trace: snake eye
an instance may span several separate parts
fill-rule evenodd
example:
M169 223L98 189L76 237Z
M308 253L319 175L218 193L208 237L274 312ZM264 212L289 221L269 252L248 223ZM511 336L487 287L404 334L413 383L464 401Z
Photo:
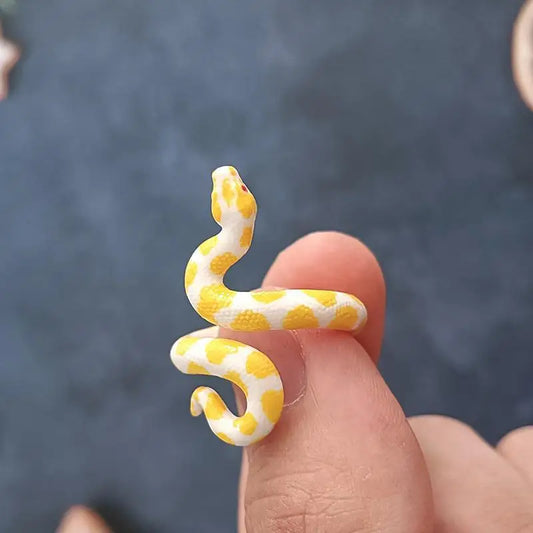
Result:
M248 191L247 187L243 184L241 187L244 192L248 192Z

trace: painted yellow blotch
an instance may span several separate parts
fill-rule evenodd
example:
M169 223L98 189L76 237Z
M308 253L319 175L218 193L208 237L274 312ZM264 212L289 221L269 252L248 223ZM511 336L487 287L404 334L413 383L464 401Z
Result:
M238 259L237 256L230 252L226 252L226 253L219 255L212 259L210 266L211 271L215 274L220 275L224 274Z
M286 329L318 328L319 324L318 320L310 307L304 305L300 305L287 313L283 321L283 328Z
M207 344L205 348L207 358L211 363L216 364L221 364L225 357L230 354L235 353L238 349L238 345L233 343L233 341L224 339L214 339Z
M237 176L237 170L232 166L228 166L228 169L231 175L233 176Z
M334 291L318 290L309 290L303 289L302 292L315 299L321 304L326 307L330 307L336 304L336 294Z
M261 352L257 351L252 351L248 356L246 362L246 371L251 374L260 379L264 378L270 375L278 374L277 370L274 365L266 355Z
M216 246L218 238L216 235L212 237L203 242L199 247L200 252L205 256L209 254L212 249Z
M240 238L240 246L246 248L248 248L251 244L253 234L253 230L252 226L248 226L244 228Z
M178 340L175 350L178 355L184 355L194 344L200 340L198 337L186 336Z
M250 310L246 310L239 313L232 322L230 326L231 329L239 331L262 331L270 329L270 325L266 317L261 313Z
M249 412L244 415L234 420L234 426L238 428L240 432L246 435L252 435L257 427L257 421L252 413Z
M235 193L234 189L231 184L230 179L226 178L223 182L222 189L222 194L225 200L228 207L230 207L233 201L235 194Z
M265 414L272 424L274 424L279 420L281 413L283 405L283 398L284 398L282 390L269 390L262 394L261 401L263 410Z
M260 291L249 293L253 298L258 301L267 304L277 300L283 297L286 291L280 290L273 290L271 291Z
M212 215L216 222L220 223L221 219L222 213L220 205L218 201L218 194L214 191L213 190L212 197L212 205L211 207Z
M338 309L335 316L331 322L326 326L330 329L346 330L349 331L354 329L357 323L358 319L358 313L356 309L350 306L345 306Z
M237 371L228 371L223 377L228 380L232 382L236 385L241 388L245 395L248 395L248 389L246 385L243 381L240 375Z
M211 392L208 396L206 404L204 408L204 412L206 416L210 419L220 419L225 413L227 409L224 403L220 397L215 393Z
M237 192L237 207L244 218L248 219L254 214L256 213L256 204L255 200L253 196L250 192L245 192L240 189Z
M210 374L208 370L202 366L193 362L190 362L188 366L187 373L190 374L199 374L208 375Z
M228 436L225 433L219 432L215 434L217 435L216 436L225 442L229 444L234 444L234 441Z
M228 289L222 284L214 284L202 288L200 292L200 300L196 307L196 311L206 320L214 324L215 323L214 314L220 310L231 305L233 299L236 293Z
M185 288L188 289L192 283L193 283L196 276L198 270L198 266L195 262L191 261L188 262L185 272Z

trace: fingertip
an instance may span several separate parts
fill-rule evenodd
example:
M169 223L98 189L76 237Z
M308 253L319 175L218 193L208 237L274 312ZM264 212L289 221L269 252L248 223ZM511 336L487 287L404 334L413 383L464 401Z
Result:
M378 359L383 336L386 296L385 280L380 265L372 251L362 242L356 238L343 233L332 231L310 233L296 241L280 253L265 276L264 285L292 288L304 288L336 290L353 294L364 303L369 317L364 328L357 336L358 340L376 363Z
M56 533L111 533L111 531L99 515L87 507L80 505L75 505L68 510L64 515L61 521Z

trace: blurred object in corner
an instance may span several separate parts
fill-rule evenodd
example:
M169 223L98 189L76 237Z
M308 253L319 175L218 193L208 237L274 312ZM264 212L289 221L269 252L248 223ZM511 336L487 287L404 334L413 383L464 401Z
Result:
M20 49L14 44L3 37L2 26L0 21L0 102L8 96L8 77L10 71L18 61L20 57Z
M0 14L1 16L2 12L6 13L10 13L13 12L16 6L16 0L0 0Z
M526 0L519 13L514 25L512 49L512 63L514 80L522 98L528 107L533 111L533 0Z
M100 516L90 509L84 506L76 505L78 506L71 507L63 517L56 533L111 533L111 531Z

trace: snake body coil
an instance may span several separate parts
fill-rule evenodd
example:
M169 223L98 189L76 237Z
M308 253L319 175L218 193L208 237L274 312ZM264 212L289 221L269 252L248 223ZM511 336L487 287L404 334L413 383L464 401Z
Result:
M357 331L366 323L366 310L362 302L352 295L340 292L323 290L263 290L251 292L239 292L228 289L223 282L224 275L248 250L251 243L257 209L254 197L244 184L234 166L224 166L213 171L212 216L222 229L218 234L205 241L193 252L185 271L185 289L192 306L206 320L221 327L239 331L287 330L317 328ZM222 440L233 445L245 446L260 440L270 433L281 415L284 400L282 383L278 371L266 355L250 346L236 341L219 338L204 338L188 335L177 340L171 348L171 360L182 373L214 375L231 381L242 389L247 399L247 408L245 414L237 418L213 389L199 386L192 394L190 408L192 416L199 416L203 411L213 432Z

